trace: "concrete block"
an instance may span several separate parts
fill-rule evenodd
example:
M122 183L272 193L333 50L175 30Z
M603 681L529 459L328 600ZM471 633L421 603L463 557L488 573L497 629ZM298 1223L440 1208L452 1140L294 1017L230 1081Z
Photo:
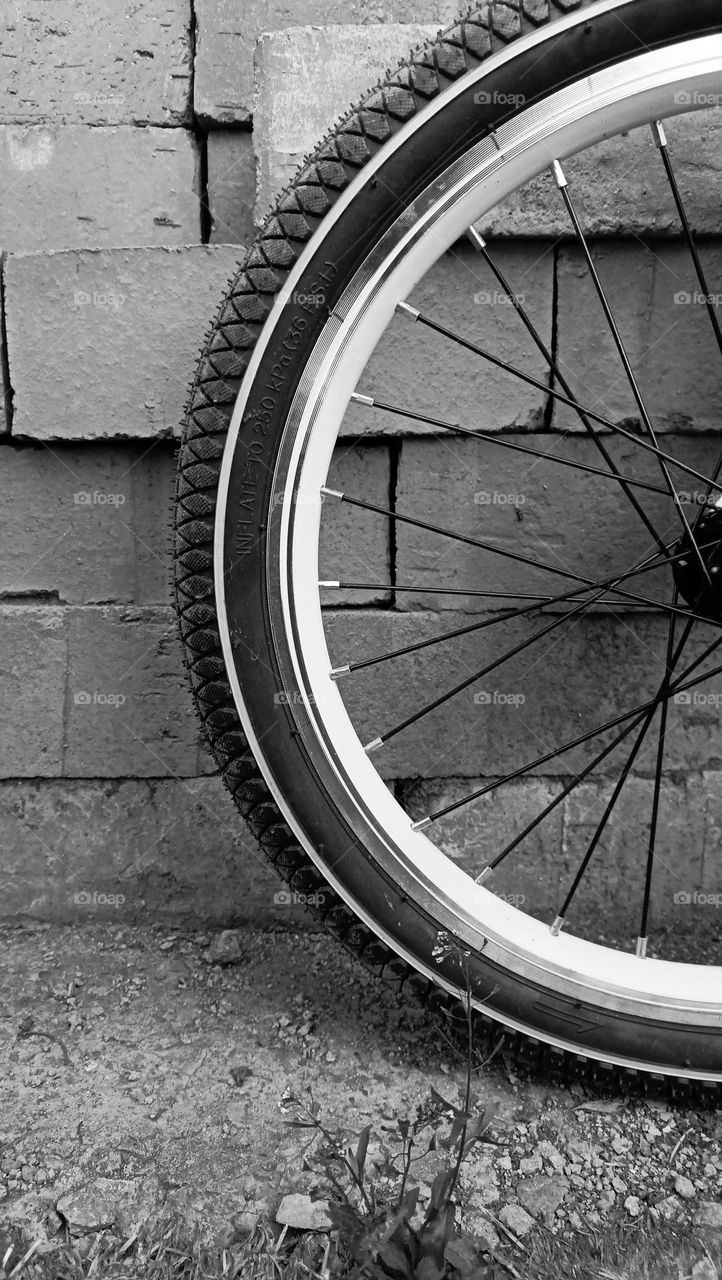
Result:
M61 607L27 603L20 605L0 605L0 643L6 656L0 676L0 709L5 727L0 764L0 777L195 777L212 769L212 761L203 746L183 670L175 620L169 608Z
M167 518L171 505L175 464L172 448L161 444L149 452L146 446L95 444L91 446L34 446L10 447L3 449L0 470L0 538L5 549L0 569L0 599L47 596L63 604L138 603L167 603L170 571Z
M107 439L117 437L150 438L177 434L189 380L199 348L240 256L234 247L193 246L184 248L126 249L17 256L10 259L6 269L6 299L10 374L15 396L14 434L44 440Z
M396 528L396 581L417 588L397 595L397 608L482 611L524 605L523 594L560 595L579 585L558 574L514 560L514 555L595 581L609 580L643 562L655 548L652 536L587 433L563 437L554 433L497 434L491 443L447 434L440 440L405 439L401 446L396 489L396 511L414 517L420 510L426 522L488 544L486 550L398 521ZM621 437L607 433L601 443L622 475L653 485L657 493L638 488L630 489L665 542L683 529L654 455ZM665 450L704 475L712 474L719 450L709 436L664 435ZM654 600L671 599L672 577L670 570L656 569L619 584L624 589ZM700 509L691 499L705 497L705 485L684 473L674 471L691 522ZM510 593L511 599L464 595L463 590ZM630 613L623 597L611 593L617 612ZM558 459L603 471L604 476L561 464ZM518 445L546 456L542 460L518 451ZM459 591L461 595L443 595L434 587Z
M310 918L302 906L273 901L282 886L250 838L230 797L218 776L184 779L44 780L0 782L0 837L4 852L0 881L0 912L5 920L17 915L59 921L109 918L119 923L149 920L194 924L309 925Z
M0 747L0 776L16 778L55 775L61 772L64 734L64 689L68 659L68 633L64 613L56 608L37 606L22 608L0 607L0 629L3 658L0 674L0 713L4 727Z
M663 675L667 625L663 615L643 614L632 629L627 618L590 617L563 623L511 659L504 656L557 619L512 619L346 675L337 684L362 744L384 735L470 677L472 682L452 700L425 714L370 755L375 766L386 778L499 777L556 749L654 696ZM334 667L383 654L426 639L436 638L474 621L466 614L401 613L363 609L328 613L326 623L331 663ZM671 770L713 771L722 753L722 727L716 700L720 677L700 684L691 703L672 706L666 758ZM530 776L554 778L580 772L611 738L593 739L545 765L534 766ZM693 633L684 653L684 664L693 662L714 636ZM639 760L639 772L648 777L654 770L653 752ZM605 761L605 771L614 770L614 752Z
M259 222L266 214L275 197L286 187L301 163L334 122L383 77L388 67L408 56L411 49L432 37L438 28L425 23L416 4L413 23L360 26L300 27L261 35L256 52L257 92L254 119L254 143L258 165L256 217ZM336 21L349 22L348 5Z
M236 244L249 245L254 239L254 212L256 177L255 157L250 132L215 130L209 133L207 140L208 172L208 201L212 225L210 239L213 244Z
M487 431L539 428L543 421L548 397L436 332L397 313L391 321L359 380L357 390L393 405L449 422ZM424 315L504 360L521 367L546 386L549 368L483 260L470 245L460 243L442 257L412 291L407 300ZM497 258L510 284L518 293L548 348L552 339L553 279L553 253L543 241L499 246ZM409 418L352 404L343 419L343 434L433 434L436 429Z
M430 836L450 858L472 876L478 876L498 853L561 793L562 783L553 779L528 778L491 792L473 804L459 809L435 825ZM536 917L551 922L556 913L560 883L559 855L563 833L563 802L520 844L518 853L509 855L496 871L488 887L514 905ZM443 778L404 783L400 787L400 801L413 820L418 820L464 796L470 789L469 780ZM475 781L480 788L484 781L480 778Z
M653 779L634 777L625 784L569 910L570 931L595 925L613 936L627 935L631 942L640 932L653 790ZM720 774L694 774L683 780L666 779L661 796L648 929L674 928L670 943L674 947L674 934L703 933L714 928L714 910L707 910L704 920L701 909L690 909L683 897L704 891L703 870L706 849L709 845L707 809L718 793ZM613 785L582 785L564 800L564 841L559 862L564 887L568 890L611 797Z
M101 607L68 609L65 614L68 639L64 774L70 777L192 777L213 767L210 757L200 742L200 731L184 674L175 619L169 609Z
M722 413L722 393L716 371L720 354L687 247L656 242L647 247L636 242L599 242L594 250L595 263L655 430L718 431ZM558 362L573 391L594 411L615 421L640 416L589 274L577 246L562 249L558 271ZM722 245L718 238L699 246L712 291L722 276ZM552 422L556 429L583 429L573 409L556 403ZM713 293L719 310L722 295Z
M564 162L564 169L586 232L591 235L679 235L679 222L662 161L648 125L624 135L613 137ZM718 191L722 164L722 109L717 108L666 119L665 125L670 155L689 220L699 235L719 235L722 229ZM477 220L477 228L487 236L547 236L555 238L570 235L570 222L555 182L548 170Z
M2 319L0 319L0 438L9 433L11 424L11 413L12 395L7 372L7 351L5 325L4 321L5 313L5 277L7 261L6 256L0 250L0 306L2 310Z
M0 247L13 253L124 245L186 244L200 240L200 194L198 146L190 132L180 129L38 125L26 126L0 125L0 182L5 193L0 209Z
M260 35L303 24L324 27L335 24L386 24L389 43L387 52L373 72L372 79L392 64L395 57L406 56L417 38L413 34L397 53L391 28L395 24L429 24L432 32L452 22L460 7L452 0L384 0L371 4L365 0L278 0L198 0L195 7L197 23L194 92L195 111L203 121L228 124L249 122L254 111L253 54ZM343 59L343 50L333 43L326 61L311 64L308 83L312 89L325 84L327 77ZM327 118L327 124L338 109L333 104ZM347 97L342 106L350 105Z
M664 940L668 956L677 938L715 934L715 895L720 891L719 879L704 875L707 863L718 863L720 774L707 773L667 779L662 790L648 926L652 934L671 929L672 937ZM632 775L622 791L566 915L566 930L596 941L613 938L633 947L640 928L653 790L653 779ZM484 883L489 890L535 918L550 924L558 915L613 792L616 779L582 783L559 802L505 858ZM510 783L451 813L428 830L435 843L470 875L476 876L562 794L562 780L529 778ZM435 779L405 783L400 789L400 801L414 821L455 802L473 789L467 779ZM477 778L474 785L484 786L485 778Z
M360 582L382 583L390 581L390 538L388 521L371 512L333 501L324 504L324 517L322 521L319 559L321 580L342 580ZM388 498L391 479L389 450L387 446L361 445L341 446L336 450L328 476L329 487L352 492L362 500L384 505ZM390 593L382 590L330 590L322 592L322 602L328 606L370 604L390 601Z
M51 13L46 0L9 0L0 18L0 44L5 74L0 81L0 123L87 123L94 124L141 123L177 125L190 119L191 10L189 0L140 0L131 6L118 5L114 0L99 0L91 6L81 5L74 0L54 0Z

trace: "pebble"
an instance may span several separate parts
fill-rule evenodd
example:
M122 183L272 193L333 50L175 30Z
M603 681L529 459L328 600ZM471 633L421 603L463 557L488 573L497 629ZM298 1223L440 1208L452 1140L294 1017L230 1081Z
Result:
M542 1174L520 1180L517 1186L517 1195L522 1206L536 1218L550 1225L558 1208L565 1198L569 1185L568 1180L558 1175L547 1176Z
M328 1202L324 1200L313 1200L307 1195L297 1194L285 1195L279 1206L276 1216L276 1221L282 1225L287 1225L297 1229L312 1230L329 1230L333 1226L328 1213Z
M674 1195L669 1195L657 1203L656 1207L661 1217L667 1221L672 1221L678 1217L681 1206L679 1199Z
M532 1216L520 1205L508 1204L502 1208L499 1214L499 1219L515 1236L522 1237L528 1233L535 1224Z
M544 1140L539 1143L538 1153L541 1158L551 1164L555 1171L560 1173L564 1171L565 1166L565 1162L564 1158L557 1148L548 1140Z
M624 1207L632 1217L637 1217L641 1210L641 1204L638 1197L632 1195L628 1196L624 1202Z
M722 1229L722 1203L709 1201L705 1201L699 1205L694 1218L694 1225Z
M207 963L223 966L233 964L241 960L245 954L241 941L241 934L234 930L225 930L216 935L205 953L204 958Z
M719 1273L710 1258L702 1258L694 1264L691 1274L692 1280L719 1280Z
M695 1195L695 1188L690 1179L682 1175L678 1175L675 1180L675 1191L685 1199L692 1199Z

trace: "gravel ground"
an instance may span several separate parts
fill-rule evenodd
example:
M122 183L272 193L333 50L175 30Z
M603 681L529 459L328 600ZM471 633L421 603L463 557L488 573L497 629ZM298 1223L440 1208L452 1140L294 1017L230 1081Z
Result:
M49 1238L67 1225L77 1237L102 1227L120 1231L169 1214L201 1223L209 1240L232 1242L262 1214L274 1219L284 1195L314 1191L319 1177L302 1165L308 1133L287 1127L281 1105L284 1095L312 1090L326 1127L357 1133L370 1122L376 1134L414 1111L433 1087L458 1104L465 1086L465 1064L425 1014L401 1005L326 935L247 932L222 936L99 923L79 927L24 926L0 929L3 960L0 990L0 1218ZM714 1251L722 1241L722 1110L646 1094L616 1096L582 1083L569 1084L516 1067L503 1049L476 1075L474 1089L482 1104L493 1106L495 1146L479 1147L463 1168L459 1197L461 1222L469 1233L493 1248L513 1239L530 1242L540 1230L565 1241L612 1223L671 1222ZM440 1157L434 1151L414 1169L425 1197Z

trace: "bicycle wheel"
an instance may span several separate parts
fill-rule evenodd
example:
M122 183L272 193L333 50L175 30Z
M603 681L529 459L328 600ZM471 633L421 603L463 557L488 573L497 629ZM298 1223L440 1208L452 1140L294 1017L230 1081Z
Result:
M714 576L722 563L721 464L714 376L722 349L713 285L716 247L695 239L666 132L722 100L722 22L713 0L602 0L591 3L527 1L485 5L398 68L327 136L278 203L233 281L202 352L188 404L178 470L175 533L177 611L197 708L223 779L274 866L344 943L380 972L431 1003L455 1002L467 989L476 1008L519 1034L600 1063L702 1080L722 1080L722 969L714 930L701 957L665 945L655 925L656 889L678 836L691 867L714 824L716 750L683 716L715 685L722 610ZM573 179L610 137L635 146L641 129L657 149L667 191L674 282L694 293L695 394L709 391L709 406L692 420L674 400L690 389L688 369L660 388L644 384L654 359L632 351L624 332L626 308L604 281L603 251L585 230ZM565 217L574 296L598 308L594 322L602 385L583 388L533 304L503 270L504 251L478 234L496 208L546 173ZM497 293L505 356L479 342L477 317L443 302L454 272ZM608 848L626 828L633 857L623 871L623 894L636 916L631 941L603 911L620 873ZM369 462L361 487L349 492L328 476L335 457L351 446ZM473 488L482 469L486 488L461 519L453 507L462 471ZM358 531L374 528L380 560L359 571ZM648 343L670 359L685 343ZM392 472L372 463L380 437ZM559 825L579 812L571 844ZM518 412L518 387L538 406ZM719 872L707 856L710 898ZM344 546L355 569L339 570ZM473 838L460 848L460 821Z

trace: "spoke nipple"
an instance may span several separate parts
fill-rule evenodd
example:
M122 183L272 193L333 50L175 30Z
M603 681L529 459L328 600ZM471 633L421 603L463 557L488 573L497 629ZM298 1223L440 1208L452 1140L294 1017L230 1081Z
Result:
M550 926L550 931L553 936L558 936L565 923L565 918L559 914Z
M647 948L647 937L638 936L636 944L636 956L640 958L646 958Z
M325 580L323 581L319 581L318 584L319 589L339 589L341 585L340 581Z
M331 669L329 672L330 680L337 681L342 676L350 672L350 665L346 665L340 667Z
M428 816L424 817L424 818L412 823L410 828L415 831L421 830L425 828L431 824L432 819Z
M375 402L372 397L353 391L350 398L352 402L364 405L370 407L374 406Z
M479 885L483 884L489 877L492 873L492 869L493 870L490 866L486 866L475 878L475 883Z
M468 227L468 229L466 234L471 243L480 250L483 250L486 246L486 241L479 233L474 226Z
M657 146L661 148L667 146L667 140L663 125L660 121L654 121L651 126L653 135Z
M396 310L400 313L415 321L419 319L420 313L416 308L404 302L399 302L396 307Z
M558 160L554 160L552 164L552 171L557 185L560 189L566 187L568 184L561 165Z
M343 492L334 490L326 487L327 486L321 486L320 492L323 497L330 497L342 500L345 496Z
M381 737L377 737L364 746L364 750L368 755L377 749L383 744L383 740Z

